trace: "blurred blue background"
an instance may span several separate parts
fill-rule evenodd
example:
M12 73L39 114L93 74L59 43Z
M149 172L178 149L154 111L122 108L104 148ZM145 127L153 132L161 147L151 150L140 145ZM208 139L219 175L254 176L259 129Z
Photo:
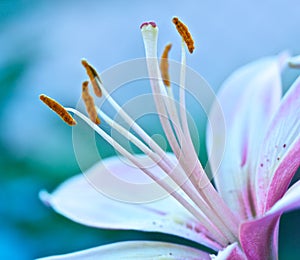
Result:
M80 95L80 83L86 77L80 63L82 57L86 58L101 71L123 61L144 56L144 51L139 26L144 20L155 20L160 28L159 46L163 47L168 42L178 43L178 37L170 21L173 16L179 16L189 27L196 41L196 50L194 55L188 57L188 64L206 78L216 91L222 82L233 70L246 63L263 56L276 54L286 48L294 54L300 54L300 30L299 1L237 1L233 0L223 1L160 1L156 0L148 1L74 1L0 0L0 143L1 186L0 197L0 259L28 259L55 254L65 253L125 239L162 239L176 242L176 238L155 234L143 234L135 232L97 230L81 226L68 220L42 205L38 198L38 192L44 188L51 191L64 180L80 171L75 158L72 145L72 130L64 124L39 101L38 96L41 92L57 98L64 105L75 105ZM300 255L300 231L297 225L300 214L295 212L284 215L281 223L279 252L282 259L298 259ZM296 75L296 71L286 71L283 85L287 87ZM176 44L170 58L179 60L180 45Z

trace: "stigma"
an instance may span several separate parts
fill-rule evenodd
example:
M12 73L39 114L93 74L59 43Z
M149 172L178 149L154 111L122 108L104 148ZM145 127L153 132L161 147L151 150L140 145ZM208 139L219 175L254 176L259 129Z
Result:
M140 29L141 29L145 26L151 25L153 28L157 27L156 23L151 21L149 22L145 22L141 24Z

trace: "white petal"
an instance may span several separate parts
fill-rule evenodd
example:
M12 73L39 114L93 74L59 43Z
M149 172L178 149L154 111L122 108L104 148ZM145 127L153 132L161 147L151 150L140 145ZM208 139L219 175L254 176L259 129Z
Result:
M54 210L72 220L80 223L86 225L99 228L136 230L160 232L180 236L200 243L217 250L221 247L205 235L207 233L201 224L172 197L169 196L155 202L139 204L127 203L111 199L99 192L91 185L103 181L102 176L99 180L99 173L103 173L111 174L111 170L115 170L114 174L125 174L129 175L133 168L123 163L118 157L107 159L91 168L85 175L79 175L72 178L61 185L53 194L41 193L41 197L45 204L54 208ZM107 162L105 168L103 162ZM133 194L138 197L139 193ZM118 173L115 169L119 169Z
M263 143L263 148L260 155L260 167L258 167L257 184L257 197L259 200L259 213L262 214L267 210L271 208L274 203L284 195L300 163L300 76L285 95L278 110L273 119L270 125L265 139Z
M265 214L267 215L280 214L284 212L290 211L296 209L298 209L300 206L300 181L298 181L291 187L289 189L283 197Z
M253 220L242 223L240 227L240 242L246 255L247 255L249 259L271 259L276 258L277 254L278 246L278 225L280 217L282 213L300 208L300 180L297 183L293 185L283 197L263 216Z
M41 258L44 260L57 260L70 259L74 260L78 259L82 260L83 259L88 260L97 259L101 260L102 259L108 260L110 259L114 260L121 259L159 259L163 260L172 259L177 259L179 260L184 259L188 260L197 259L210 259L208 254L199 250L190 247L169 243L161 242L139 241L132 241L128 242L121 242L102 246L86 250L64 255Z
M217 187L223 197L229 206L243 218L247 217L251 209L249 194L253 192L252 183L254 183L254 176L248 175L256 168L257 156L263 136L266 131L268 123L280 103L281 91L280 68L280 58L276 57L272 57L262 59L247 65L241 68L231 75L223 85L218 96L218 101L223 111L226 125L226 132L222 132L212 137L208 127L208 151L214 142L226 141L226 148L222 162L220 164L220 154L211 154L210 161ZM217 103L212 108L209 118L210 122L218 122L220 116L217 110Z

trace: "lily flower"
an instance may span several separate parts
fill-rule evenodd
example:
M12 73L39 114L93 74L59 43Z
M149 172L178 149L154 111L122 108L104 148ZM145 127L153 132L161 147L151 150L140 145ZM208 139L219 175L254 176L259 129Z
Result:
M300 207L300 181L289 188L292 178L299 167L300 155L300 77L296 80L283 97L281 91L281 70L288 62L286 55L264 58L247 65L234 72L222 86L209 115L209 122L214 125L225 123L226 132L222 126L215 129L207 128L207 148L209 153L214 145L218 147L226 141L225 150L219 149L208 157L214 177L215 186L213 186L199 160L192 141L185 111L185 87L186 47L191 54L194 49L194 42L186 26L177 18L173 18L173 22L182 38L182 52L178 110L175 103L168 72L167 56L171 46L167 46L162 56L162 61L159 67L157 52L158 27L154 22L142 23L141 30L144 42L150 81L158 116L173 153L166 153L130 116L109 94L95 69L86 60L82 62L98 97L104 97L138 136L134 135L96 106L88 90L88 82L83 83L83 98L89 118L75 108L65 108L46 96L41 94L41 100L71 125L75 125L76 121L69 113L73 113L83 120L122 155L103 160L85 172L66 181L51 194L44 191L40 193L41 200L60 214L76 222L96 228L160 232L188 239L213 249L218 255L212 255L194 248L172 243L144 241L134 241L120 242L66 255L50 257L46 259L224 259L276 259L278 252L278 230L280 217L283 213ZM171 195L158 200L143 204L126 203L109 198L95 189L94 184L101 182L101 176L112 173L117 176L140 173L148 176ZM107 123L141 150L145 155L134 155L127 150L112 136L106 133L101 127L100 119ZM145 158L154 163L154 167L144 167ZM177 188L173 186L161 176L167 176ZM131 164L124 163L125 157Z

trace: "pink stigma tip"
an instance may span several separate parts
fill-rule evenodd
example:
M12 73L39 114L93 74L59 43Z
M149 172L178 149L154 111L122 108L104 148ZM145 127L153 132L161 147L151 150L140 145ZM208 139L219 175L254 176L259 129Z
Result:
M141 24L140 29L142 29L142 27L149 25L150 25L155 28L157 26L155 22L145 22Z

